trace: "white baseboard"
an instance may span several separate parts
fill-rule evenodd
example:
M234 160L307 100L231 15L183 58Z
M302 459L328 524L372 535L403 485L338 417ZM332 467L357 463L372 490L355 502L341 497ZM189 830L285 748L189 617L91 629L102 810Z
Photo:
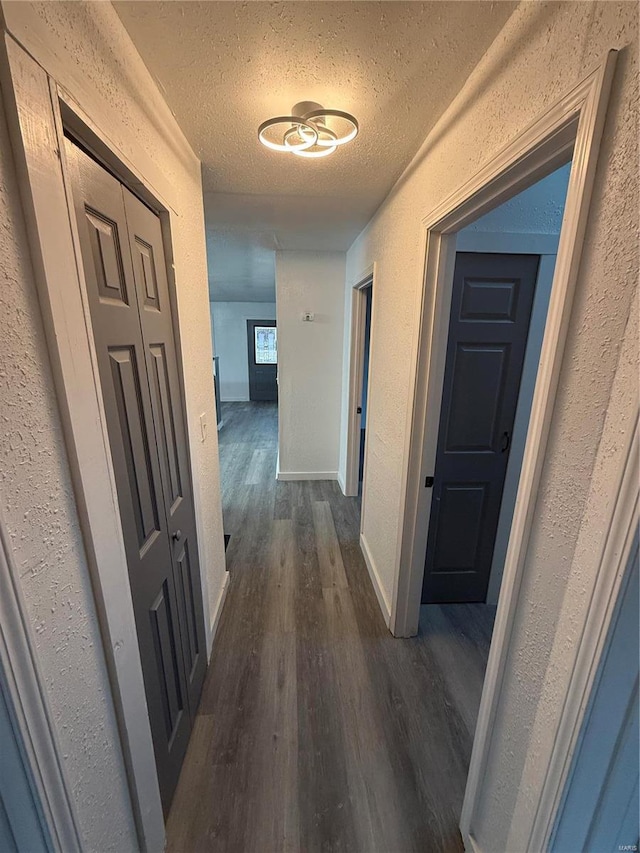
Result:
M337 480L338 476L338 472L299 472L285 471L277 470L277 479L281 481L294 481L317 480Z
M226 571L211 623L210 633L211 641L211 645L208 651L208 656L210 658L215 636L219 623L221 614L229 587L230 575L228 571Z
M387 627L389 627L391 619L391 607L383 590L377 570L365 538L363 532L360 535L360 545L374 590Z
M237 396L231 397L225 397L220 400L221 403L236 402L250 402L249 398L245 396Z

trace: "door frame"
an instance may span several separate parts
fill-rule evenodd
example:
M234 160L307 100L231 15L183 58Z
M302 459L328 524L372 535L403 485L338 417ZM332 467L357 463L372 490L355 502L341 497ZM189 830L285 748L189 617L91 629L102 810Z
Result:
M348 394L346 451L346 477L343 491L346 496L357 496L359 489L359 466L361 421L357 409L361 402L361 397L364 363L364 349L366 298L365 290L370 286L372 290L372 300L370 338L370 354L367 401L371 387L371 345L374 315L374 281L376 264L374 263L361 275L351 289L351 313L349 379ZM364 515L364 507L367 449L367 439L365 435L365 456L363 476L361 523Z
M70 785L66 775L64 758L57 736L52 713L47 696L46 683L40 672L33 634L22 592L19 572L15 564L4 520L0 516L0 676L4 675L4 688L13 726L21 741L23 766L33 788L34 803L29 816L32 821L40 824L44 836L50 839L54 849L60 853L81 853L83 842Z
M434 472L455 259L457 232L570 160L572 164L549 307L503 577L500 596L476 730L460 825L467 850L478 850L470 828L482 786L510 643L538 490L552 417L599 151L617 52L611 49L600 65L524 130L473 177L422 220L422 255L416 312L420 318L419 333L414 346L412 412L407 424L403 484L402 529L398 547L390 626L393 634L404 638L417 634L431 497L430 490L423 487L425 477ZM556 805L542 796L535 826L550 825ZM606 620L606 612L596 610L596 620Z
M135 824L141 851L164 850L165 829L150 726L114 475L69 176L64 155L64 130L69 130L108 170L160 215L174 327L181 393L186 403L171 237L175 210L111 140L108 129L98 125L66 91L5 31L1 32L0 75L35 278L87 558L102 637ZM223 588L213 625L206 615L209 600L199 493L193 488L202 592L205 609L205 633L208 655L227 586ZM185 412L187 444L191 433ZM189 475L192 479L191 453L188 448Z

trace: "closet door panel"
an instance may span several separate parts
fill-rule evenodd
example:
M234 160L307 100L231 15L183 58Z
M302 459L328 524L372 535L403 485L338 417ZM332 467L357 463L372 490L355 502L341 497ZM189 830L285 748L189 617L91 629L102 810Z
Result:
M161 224L158 216L129 191L124 189L124 199L138 303L141 321L155 429L157 437L166 516L171 539L175 581L179 601L180 625L190 707L194 715L200 698L206 667L204 620L193 497L190 475L185 409L180 382L176 342L167 276Z

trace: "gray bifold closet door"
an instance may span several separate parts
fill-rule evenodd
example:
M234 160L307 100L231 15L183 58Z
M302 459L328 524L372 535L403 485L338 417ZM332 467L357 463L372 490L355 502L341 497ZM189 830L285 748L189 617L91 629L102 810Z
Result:
M66 156L70 169L90 311L126 551L137 632L163 808L168 811L185 754L206 671L204 624L195 523L184 414L160 221L156 215L101 166L67 139Z

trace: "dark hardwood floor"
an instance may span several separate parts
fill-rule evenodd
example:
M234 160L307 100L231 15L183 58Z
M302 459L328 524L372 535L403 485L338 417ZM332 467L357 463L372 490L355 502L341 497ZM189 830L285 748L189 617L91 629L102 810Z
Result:
M363 853L462 851L458 823L495 609L480 605L430 605L422 609L420 636L410 640L393 639L385 626L359 547L359 498L345 498L335 482L276 482L277 412L275 404L224 404L220 446L225 532L230 534L227 557L231 580L191 741L168 822L168 850L273 853L284 851L357 851Z

